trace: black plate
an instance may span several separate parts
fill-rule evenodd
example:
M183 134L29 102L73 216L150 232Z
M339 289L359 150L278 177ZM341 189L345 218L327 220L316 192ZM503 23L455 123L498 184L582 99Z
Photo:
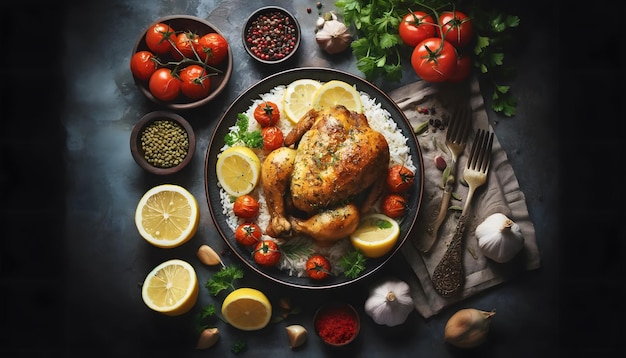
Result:
M209 144L205 161L205 189L211 216L222 237L228 245L243 262L255 271L273 281L289 286L310 289L324 289L348 285L358 281L372 274L383 266L400 248L404 244L411 229L415 223L419 209L423 192L424 175L422 153L409 122L397 105L384 93L372 84L358 77L346 72L324 68L298 68L284 71L268 77L249 88L234 101L219 121ZM401 232L400 237L393 250L381 258L367 260L365 271L358 278L350 279L342 275L334 276L322 281L314 281L306 277L289 276L287 272L281 271L276 268L264 268L257 265L253 260L250 254L250 249L240 245L235 241L233 232L226 222L226 218L223 213L217 181L216 168L217 157L224 144L224 138L236 121L238 113L244 113L259 95L269 92L273 88L280 85L287 85L295 80L304 78L315 79L325 83L331 80L340 80L356 85L357 90L367 93L386 109L408 139L408 144L416 171L414 188L410 191L408 212L400 224Z

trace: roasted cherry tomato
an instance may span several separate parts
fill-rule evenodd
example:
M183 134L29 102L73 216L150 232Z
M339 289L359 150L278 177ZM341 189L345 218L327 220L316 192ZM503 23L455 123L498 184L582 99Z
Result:
M388 194L383 200L381 207L382 212L386 215L392 218L398 218L404 216L406 212L407 204L406 198L399 194Z
M246 219L250 219L258 215L259 210L260 206L258 201L252 196L248 194L237 197L234 203L233 208L234 214L240 218Z
M174 29L168 25L163 23L155 23L150 27L146 33L145 37L145 41L148 48L155 54L163 55L170 52L172 48L172 44L176 41L176 34Z
M253 246L260 242L262 235L262 231L258 224L254 223L246 222L248 223L243 223L238 226L235 231L235 240L240 244L246 246Z
M131 57L130 66L131 71L134 77L142 81L148 81L153 73L157 70L158 64L153 60L154 56L152 52L146 51L139 51Z
M443 41L439 38L433 37L425 40L418 44L413 51L411 58L411 63L413 68L419 77L424 80L430 82L444 82L454 74L456 70L457 55L455 47L446 41Z
M208 34L201 36L196 45L196 50L203 61L208 64L213 66L221 64L227 56L229 47L227 40L221 35L217 33L208 33Z
M395 193L400 193L408 191L413 184L415 179L414 173L409 169L401 164L397 164L389 168L388 174L386 180L387 187L390 192Z
M271 240L261 240L255 247L253 253L253 258L256 263L262 266L267 267L271 267L276 265L280 261L281 253L279 247L275 241Z
M210 77L202 66L196 65L189 65L182 70L179 75L182 82L181 85L181 92L188 98L196 100L207 97L210 92Z
M399 34L404 43L411 47L414 47L427 38L434 37L436 33L436 28L434 19L426 13L421 11L413 11L404 16L398 28Z
M439 23L442 25L441 30L445 36L445 40L449 42L454 46L459 49L466 46L472 41L474 34L473 26L470 18L463 12L457 10L451 11L442 12L439 18Z
M254 110L253 115L255 119L261 127L273 126L277 123L280 117L280 112L276 103L269 101L264 101L257 105Z
M171 70L167 68L158 68L149 79L149 91L158 99L164 101L173 101L179 94L182 81L172 74Z
M329 260L325 257L319 254L315 254L308 258L306 262L305 267L307 273L310 278L316 280L321 280L327 278L331 273L331 266Z
M261 128L261 134L263 138L263 149L266 151L271 151L276 149L282 147L284 139L284 136L281 129L275 126L269 126Z
M447 80L450 82L460 82L466 79L469 75L471 71L472 64L470 55L466 53L462 53L457 56L457 65L455 73Z
M194 51L195 46L198 42L199 36L191 32L182 32L176 36L176 39L174 43L175 47L176 48L172 48L171 53L174 58L179 61L184 57L190 58L195 60L196 58Z

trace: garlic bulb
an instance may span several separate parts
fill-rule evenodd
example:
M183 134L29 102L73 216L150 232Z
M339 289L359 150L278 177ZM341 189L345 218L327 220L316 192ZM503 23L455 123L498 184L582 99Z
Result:
M505 215L500 213L495 213L486 218L483 222L476 227L475 234L478 241L478 246L485 257L489 258L498 263L504 263L509 261L523 249L524 245L524 239L519 225L514 222Z
M405 282L398 279L390 279L376 285L371 289L369 298L365 301L365 312L378 324L390 326L395 326L403 323L414 308L409 285Z
M317 32L315 37L317 42L321 49L330 54L334 54L339 53L348 48L351 42L352 38L348 28L344 23L336 19L329 20L325 20L322 26Z
M483 343L487 336L489 329L491 318L495 315L495 311L487 312L471 308L466 308L458 311L452 315L446 324L444 332L444 341L460 348L473 348Z

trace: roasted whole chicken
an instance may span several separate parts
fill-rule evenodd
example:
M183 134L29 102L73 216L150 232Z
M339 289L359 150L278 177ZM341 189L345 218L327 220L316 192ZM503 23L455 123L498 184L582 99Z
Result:
M357 228L361 213L367 212L382 194L390 160L389 146L384 136L370 127L364 114L349 111L346 107L339 105L324 111L312 109L304 115L285 139L285 146L271 152L263 162L261 170L261 182L271 219L265 231L269 235L275 237L287 237L300 232L322 242L331 242L347 237Z

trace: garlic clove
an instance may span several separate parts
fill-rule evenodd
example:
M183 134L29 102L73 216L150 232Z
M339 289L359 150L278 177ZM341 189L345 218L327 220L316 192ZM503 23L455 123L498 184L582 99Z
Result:
M495 310L488 312L470 308L458 310L454 315L452 315L446 324L444 332L444 341L460 348L472 348L481 344L486 340L489 330L492 317L495 315Z
M197 343L196 348L200 350L209 348L216 344L219 338L219 332L218 328L207 328L202 331Z
M209 246L204 244L199 247L197 252L197 256L200 261L204 264L209 266L213 266L222 263L220 256Z
M290 325L286 327L286 330L290 345L292 349L300 346L306 342L308 335L308 331L303 326L294 324L295 325Z

